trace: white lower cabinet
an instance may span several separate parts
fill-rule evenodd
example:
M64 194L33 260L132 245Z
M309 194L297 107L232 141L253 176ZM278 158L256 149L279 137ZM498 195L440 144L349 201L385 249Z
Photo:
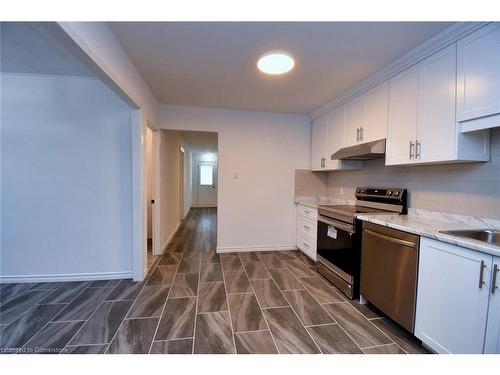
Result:
M498 341L500 314L498 306L498 296L494 296L491 301L496 300L497 307L492 307L490 302L492 274L493 257L487 254L427 238L422 238L420 247L415 328L415 336L433 350L439 353L482 353L485 349L485 337L491 337L489 347L494 351L498 351ZM489 325L487 334L487 326L488 316L497 315ZM488 314L489 305L496 312Z
M317 210L304 205L298 204L297 207L297 248L310 258L316 261L317 227Z
M500 257L494 257L493 260L492 277L490 294L489 309L488 314L487 329L484 353L500 353Z

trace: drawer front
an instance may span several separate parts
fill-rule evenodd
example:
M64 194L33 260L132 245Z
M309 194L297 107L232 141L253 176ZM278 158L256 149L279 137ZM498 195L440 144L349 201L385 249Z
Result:
M298 205L298 215L303 217L311 219L314 221L316 221L317 217L317 209L315 208L307 207L309 206Z
M316 241L313 239L306 237L297 236L297 247L309 257L314 260L316 260Z
M301 216L297 216L297 236L307 237L311 237L316 240L317 234L317 222L311 219L306 218Z

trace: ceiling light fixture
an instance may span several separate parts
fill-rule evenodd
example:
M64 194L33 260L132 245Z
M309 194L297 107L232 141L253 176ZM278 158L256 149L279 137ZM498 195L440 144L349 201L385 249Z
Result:
M267 74L274 75L278 75L283 74L288 72L294 68L295 62L293 58L288 53L280 51L276 51L272 52L269 52L261 56L258 61L257 66L259 70Z

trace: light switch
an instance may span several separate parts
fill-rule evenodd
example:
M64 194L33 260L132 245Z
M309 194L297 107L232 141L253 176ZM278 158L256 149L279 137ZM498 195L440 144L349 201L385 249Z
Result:
M234 179L238 179L239 177L239 171L233 171L233 177Z

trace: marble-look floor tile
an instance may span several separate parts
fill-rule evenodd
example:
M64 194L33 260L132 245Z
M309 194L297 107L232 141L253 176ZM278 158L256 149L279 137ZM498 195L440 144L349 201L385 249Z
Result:
M93 345L71 346L67 346L63 352L61 353L66 354L104 354L108 346L108 344L98 344L97 345Z
M324 354L363 354L363 353L350 337L342 330L338 324L330 324L332 325L327 325L308 327L307 329L314 340Z
M89 286L89 287L94 288L102 288L113 287L117 285L120 281L120 279L115 279L113 280L97 280L92 282Z
M382 317L382 314L374 307L369 304L361 304L359 303L359 299L355 300L349 300L348 302L357 310L364 316L368 319L379 318L377 317Z
M201 266L200 281L204 282L223 281L222 271L221 264L215 263L202 263Z
M201 261L200 256L197 256L187 257L185 253L180 262L179 267L177 271L179 273L198 273L199 271Z
M244 263L248 261L259 261L259 259L257 253L253 252L240 252L242 253L237 253L239 256L242 262Z
M106 300L134 300L137 296L141 290L144 284L143 282L138 282L128 279L124 279L119 282L112 290L107 297Z
M308 267L315 266L316 266L316 262L311 259L306 255L301 252L302 251L296 250L292 250L293 255L308 266Z
M69 303L75 298L86 288L92 283L89 282L67 282L58 288L53 291L39 303L44 304L65 303Z
M166 252L161 258L158 264L159 265L177 265L179 262L181 258L181 254L179 253L172 253Z
M333 319L330 316L322 307L311 295L307 290L300 290L298 291L289 291L283 292L286 298L301 320L304 325L314 325L334 323Z
M155 340L169 340L189 337L193 337L194 331L194 326L196 310L196 298L184 298L168 299L158 327L158 329Z
M281 306L287 306L289 305L282 293L271 278L267 280L255 280L251 281L256 296L262 308L276 307Z
M266 318L280 353L298 354L307 353L312 354L321 352L315 344L302 324L290 307L284 307L282 308L273 308L264 310L264 314Z
M53 323L49 323L28 342L22 347L18 353L29 354L40 354L45 353L56 354L61 352L69 341L80 328L83 324L83 322L57 322Z
M235 293L240 293L251 292L252 288L246 274L242 269L238 271L225 271L224 274L225 281L227 292L228 294Z
M243 270L243 265L238 256L233 254L229 255L225 254L227 255L221 254L221 259L222 267L224 271L230 271Z
M193 339L179 339L181 340L163 341L157 341L153 343L150 354L191 354L193 350Z
M5 328L0 336L0 348L20 348L27 342L57 314L65 307L62 305L57 305L36 305L32 307L24 314L14 322Z
M221 263L220 255L215 252L215 250L211 250L209 251L203 252L201 255L201 262L204 263Z
M46 297L51 291L27 291L16 296L0 306L0 325L9 324L13 322L33 306L38 303Z
M178 273L175 277L174 281L171 287L169 298L190 297L194 297L197 295L198 285L198 280L199 276L198 273Z
M211 282L209 283L200 283L199 287L198 298L198 312L208 312L227 311L228 309L226 299L225 287L223 282Z
M296 260L284 260L283 262L287 268L289 268L292 273L299 278L309 276L315 276L315 273L299 260L295 259Z
M144 287L132 306L127 318L134 318L157 317L161 316L161 313L171 287L160 285L154 285Z
M139 354L144 354L148 353L151 345L158 322L158 318L149 318L145 319L129 319L125 320L119 329L109 347L106 353Z
M260 260L268 270L275 269L286 268L283 264L280 259L273 254L267 254L263 255L259 254L259 258Z
M250 280L265 279L269 279L272 277L264 266L260 261L248 261L244 263L244 267Z
M196 322L196 333L194 351L195 354L228 354L235 353L235 351L229 315L227 312L214 312L216 313L198 314Z
M268 329L258 303L253 293L248 293L246 294L234 294L228 296L229 306L234 332L239 332L263 330Z
M177 265L157 265L153 272L147 281L146 285L159 285L170 286L172 283L177 269Z
M87 320L110 292L112 288L87 288L60 312L54 320L57 321L68 321Z
M419 340L402 329L398 327L393 323L390 322L385 318L381 319L377 319L370 321L374 324L380 329L388 336L400 347L407 353L412 354L427 354L428 352L421 344Z
M0 290L0 304L3 304L8 301L26 292L31 290L37 284L31 283L13 283L7 284Z
M269 271L278 286L282 291L289 290L299 290L304 289L303 285L299 282L297 278L293 275L289 269L273 269Z
M364 348L368 347L389 344L393 342L348 303L336 303L331 304L323 305L327 311L350 336L356 343L359 347Z
M258 332L254 332L238 333L234 335L236 350L238 354L278 354L278 352L271 335L269 331L262 331Z
M132 301L114 301L112 302L103 302L70 342L70 345L97 344L102 344L109 343L112 339L126 315L132 304Z
M323 304L330 303L341 302L345 301L339 294L322 280L318 277L305 277L300 279L300 281L303 285L313 296L319 303Z
M388 345L362 349L365 354L405 354L405 352L395 344L392 344Z

